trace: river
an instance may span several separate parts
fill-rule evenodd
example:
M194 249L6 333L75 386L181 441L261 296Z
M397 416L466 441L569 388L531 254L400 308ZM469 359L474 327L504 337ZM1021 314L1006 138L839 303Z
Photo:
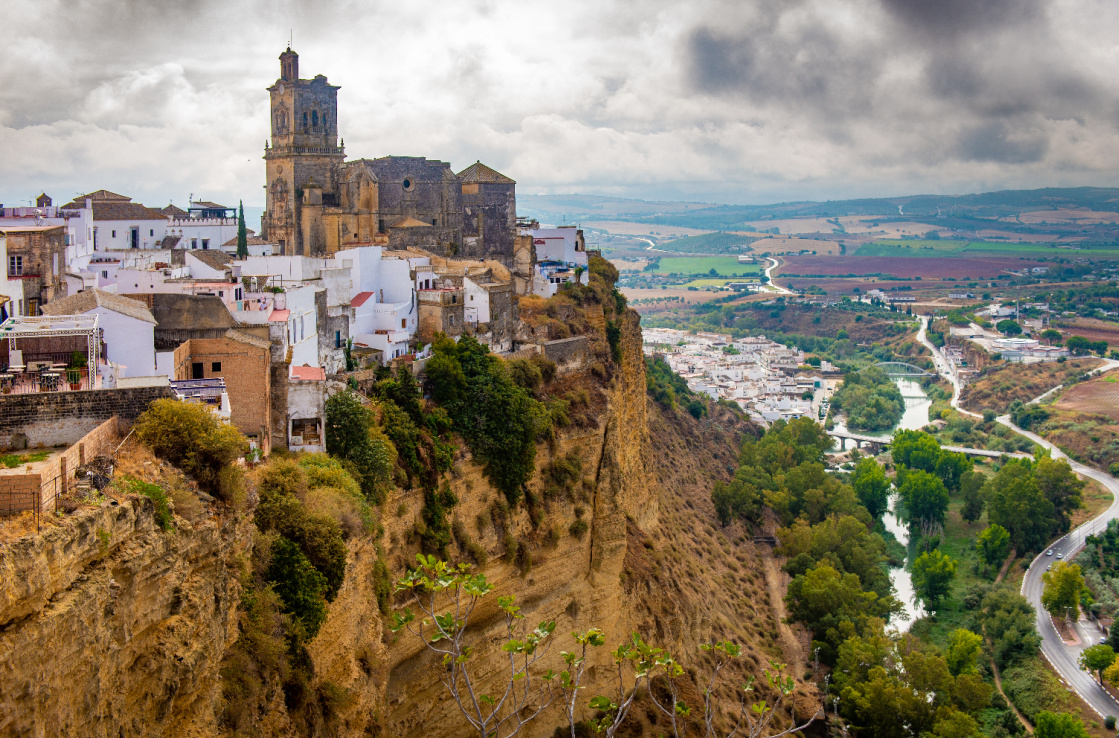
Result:
M917 430L929 424L928 411L932 404L919 382L899 378L895 380L905 402L905 411L900 421L892 430L875 433L864 432L863 435L885 439L891 438L897 430ZM907 631L913 621L922 617L926 614L914 591L908 567L908 554L902 566L891 568L889 574L898 599L904 607L903 613L894 617L891 625L899 631ZM893 534L898 541L909 550L909 531L907 526L898 519L895 512L898 498L895 492L890 498L888 511L883 516L884 527Z

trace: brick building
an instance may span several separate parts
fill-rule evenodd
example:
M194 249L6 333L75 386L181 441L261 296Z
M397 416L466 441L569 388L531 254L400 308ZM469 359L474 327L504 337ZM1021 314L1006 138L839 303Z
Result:
M175 380L224 378L231 409L231 423L253 440L266 452L270 450L272 421L271 406L272 382L270 342L231 328L220 338L188 339L174 350Z
M33 316L38 315L40 306L67 294L65 278L66 266L67 227L60 225L20 225L2 227L0 236L7 238L7 279L23 282L24 310L20 314Z

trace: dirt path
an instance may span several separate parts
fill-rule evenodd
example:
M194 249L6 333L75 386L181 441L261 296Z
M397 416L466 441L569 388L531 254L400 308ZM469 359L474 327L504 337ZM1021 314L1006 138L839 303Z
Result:
M1033 734L1033 727L1018 710L1014 704L1007 696L1002 688L1001 675L996 664L992 660L991 665L995 686L1001 696L1005 699L1007 704L1017 717L1020 722L1026 729L1029 733Z
M997 574L995 581L996 585L1000 583L1006 574L1010 567L1017 559L1016 549L1011 551L1010 555L1008 557L1004 562Z
M784 598L784 573L780 571L774 558L768 551L759 551L759 555L762 561L771 606L777 619L779 634L783 649L791 667L791 674L803 675L806 670L806 657L803 644L791 627L785 622L787 617Z

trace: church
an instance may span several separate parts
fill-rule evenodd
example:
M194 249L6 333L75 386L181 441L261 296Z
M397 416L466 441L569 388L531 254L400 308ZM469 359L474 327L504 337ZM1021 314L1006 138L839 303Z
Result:
M320 74L309 80L299 78L299 56L289 47L280 56L280 78L270 87L271 143L266 145L266 208L262 221L262 235L286 255L329 256L338 250L363 245L378 245L393 249L417 247L440 256L495 260L510 266L513 260L516 231L515 181L479 162L456 174L447 163L419 157L392 156L346 161L344 147L338 136L337 87Z

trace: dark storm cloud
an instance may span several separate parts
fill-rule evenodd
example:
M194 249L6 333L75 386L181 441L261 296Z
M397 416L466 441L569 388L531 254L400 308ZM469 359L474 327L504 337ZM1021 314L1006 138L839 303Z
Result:
M977 126L965 131L959 136L955 150L956 155L965 160L1011 164L1022 164L1040 161L1048 150L1048 140L1038 132L1027 130L1017 132L1005 123L990 123Z
M1037 22L1043 17L1041 0L881 0L882 6L915 35L940 43L971 34L992 32Z

